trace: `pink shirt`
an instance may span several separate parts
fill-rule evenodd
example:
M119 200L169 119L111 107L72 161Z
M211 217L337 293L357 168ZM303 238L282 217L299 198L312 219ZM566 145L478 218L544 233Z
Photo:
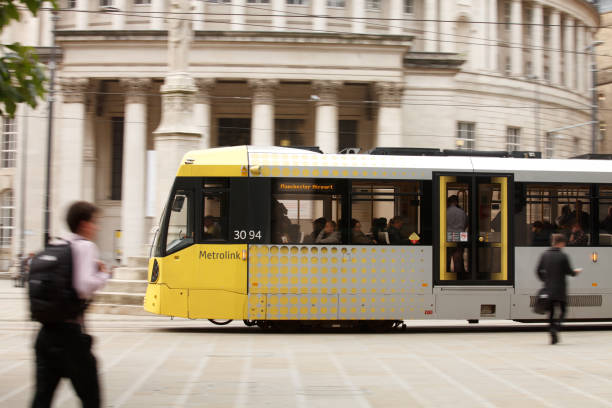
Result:
M73 286L80 298L88 300L92 297L95 292L103 287L111 275L99 271L98 263L99 259L99 253L96 244L76 234L69 234L66 239L71 243L73 262Z

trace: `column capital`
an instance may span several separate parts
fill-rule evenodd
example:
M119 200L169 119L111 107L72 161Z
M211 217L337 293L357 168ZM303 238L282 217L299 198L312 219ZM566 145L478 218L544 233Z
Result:
M195 85L197 89L196 96L196 103L205 104L210 104L210 93L216 84L216 80L213 78L195 78Z
M339 91L343 84L343 81L321 80L317 80L312 82L312 86L313 90L317 93L318 98L317 105L322 106L328 105L335 106L337 105L337 96Z
M120 84L126 95L126 104L146 104L147 96L151 89L151 80L147 78L122 78L120 80Z
M274 103L274 91L278 88L279 84L279 80L275 79L249 79L248 83L249 87L253 92L253 104L265 104L269 105Z
M379 105L385 107L401 107L402 101L404 86L402 83L392 82L376 82L375 85L375 91L379 101Z
M64 103L76 103L85 104L87 101L87 92L89 89L89 79L85 78L70 78L64 77L59 79L59 83L60 85Z

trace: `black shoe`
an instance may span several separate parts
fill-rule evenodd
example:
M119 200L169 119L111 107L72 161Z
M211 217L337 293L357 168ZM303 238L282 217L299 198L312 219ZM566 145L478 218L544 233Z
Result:
M559 340L558 337L557 333L551 333L551 343L552 345L557 344Z

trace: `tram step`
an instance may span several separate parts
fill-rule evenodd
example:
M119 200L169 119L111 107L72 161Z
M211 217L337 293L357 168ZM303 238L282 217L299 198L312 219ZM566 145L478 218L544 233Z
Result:
M133 305L142 306L144 302L144 293L134 294L136 293L114 292L99 292L94 295L94 303L100 303L120 305Z
M156 316L144 310L143 306L133 305L121 305L101 303L93 303L87 308L87 313L102 314L113 314L128 315L151 316Z
M137 267L139 268L133 267L119 267L114 270L113 275L113 279L120 280L147 280L147 268Z
M148 257L128 257L127 262L127 267L130 268L146 268L148 267L149 259Z
M104 288L105 291L110 292L119 292L139 294L143 294L146 292L147 284L147 280L139 280L117 279L109 279Z

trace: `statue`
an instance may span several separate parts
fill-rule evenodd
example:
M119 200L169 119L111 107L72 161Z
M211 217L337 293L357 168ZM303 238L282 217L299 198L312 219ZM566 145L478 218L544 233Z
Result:
M168 66L169 72L186 72L188 68L188 57L190 48L190 44L193 36L192 26L192 22L188 13L191 11L189 0L172 0L171 5L171 14L168 31Z

